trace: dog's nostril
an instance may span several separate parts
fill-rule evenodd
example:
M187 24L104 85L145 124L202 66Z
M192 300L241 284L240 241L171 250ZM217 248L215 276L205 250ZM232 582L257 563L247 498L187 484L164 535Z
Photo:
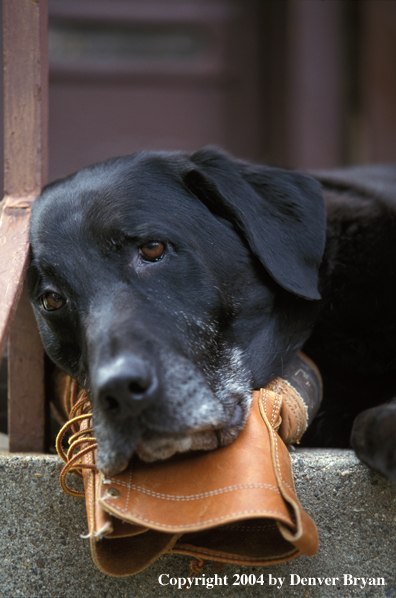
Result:
M128 388L131 394L136 397L143 396L146 392L150 384L143 381L135 381L137 380L130 382Z
M104 398L104 404L107 411L112 414L118 414L120 410L120 405L118 400L112 396L106 395Z

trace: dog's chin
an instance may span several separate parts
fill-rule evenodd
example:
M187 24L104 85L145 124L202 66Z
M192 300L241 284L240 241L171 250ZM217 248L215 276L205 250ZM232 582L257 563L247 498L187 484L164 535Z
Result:
M99 452L96 465L101 472L107 476L111 476L119 474L123 472L127 468L129 464L129 460L123 455L115 455L113 459L109 460L105 458L102 459Z

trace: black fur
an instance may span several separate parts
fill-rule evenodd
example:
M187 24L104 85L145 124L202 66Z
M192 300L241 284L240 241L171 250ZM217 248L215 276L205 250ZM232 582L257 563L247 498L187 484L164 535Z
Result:
M194 154L147 152L105 161L48 186L34 206L31 231L32 261L28 279L30 296L46 351L55 364L78 380L90 393L94 410L94 428L99 441L98 463L103 472L119 471L135 450L145 460L164 458L177 451L213 447L231 442L243 427L249 410L251 389L262 386L284 371L293 357L303 346L323 373L325 393L323 409L306 435L306 442L319 446L347 446L353 419L361 411L394 395L396 362L394 299L395 295L396 203L386 190L384 198L372 199L363 188L349 190L348 174L318 175L323 184L304 174L237 161L217 150L207 148ZM148 261L142 249L151 241L162 242L164 250L158 261ZM51 292L66 304L51 312L44 309L43 296ZM323 190L328 208L327 247ZM375 467L392 477L389 467Z

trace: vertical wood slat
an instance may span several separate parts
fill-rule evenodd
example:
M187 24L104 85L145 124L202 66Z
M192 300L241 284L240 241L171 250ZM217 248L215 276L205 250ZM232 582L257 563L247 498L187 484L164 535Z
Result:
M361 64L359 70L359 79L360 105L358 109L357 136L355 143L355 152L356 160L360 162L374 162L393 163L396 159L396 83L395 68L396 46L396 2L387 0L377 0L373 2L366 1L359 3L361 14L361 29L360 50Z
M34 194L39 194L48 177L48 151L47 147L48 129L48 62L47 39L47 0L3 0L4 88L4 116L5 194L20 196Z
M338 0L330 2L303 2L299 0L291 0L289 4L289 49L288 98L289 109L287 130L289 135L288 150L288 165L297 168L328 168L341 165L343 157L343 120L342 115L343 99L342 40L342 3Z
M47 0L3 0L4 54L4 116L5 192L3 218L12 220L19 232L19 262L21 266L15 300L21 289L26 271L28 246L27 233L32 201L40 192L48 177L48 82L47 29ZM44 356L33 314L24 289L17 308L9 339L9 444L11 452L43 452L45 444Z

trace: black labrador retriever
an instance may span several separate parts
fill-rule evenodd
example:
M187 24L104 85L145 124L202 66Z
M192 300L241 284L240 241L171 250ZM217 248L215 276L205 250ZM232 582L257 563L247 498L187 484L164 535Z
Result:
M52 361L86 388L92 400L99 469L109 474L122 470L134 452L147 461L163 459L182 451L213 448L230 443L244 426L249 410L252 392L283 373L301 347L316 362L324 379L324 400L321 410L304 437L309 446L349 447L352 426L352 444L364 461L396 481L396 402L392 402L396 392L396 169L386 167L318 174L314 176L235 160L218 150L206 148L195 153L144 152L99 163L47 186L34 206L30 236L32 257L28 278L29 293L45 348Z

